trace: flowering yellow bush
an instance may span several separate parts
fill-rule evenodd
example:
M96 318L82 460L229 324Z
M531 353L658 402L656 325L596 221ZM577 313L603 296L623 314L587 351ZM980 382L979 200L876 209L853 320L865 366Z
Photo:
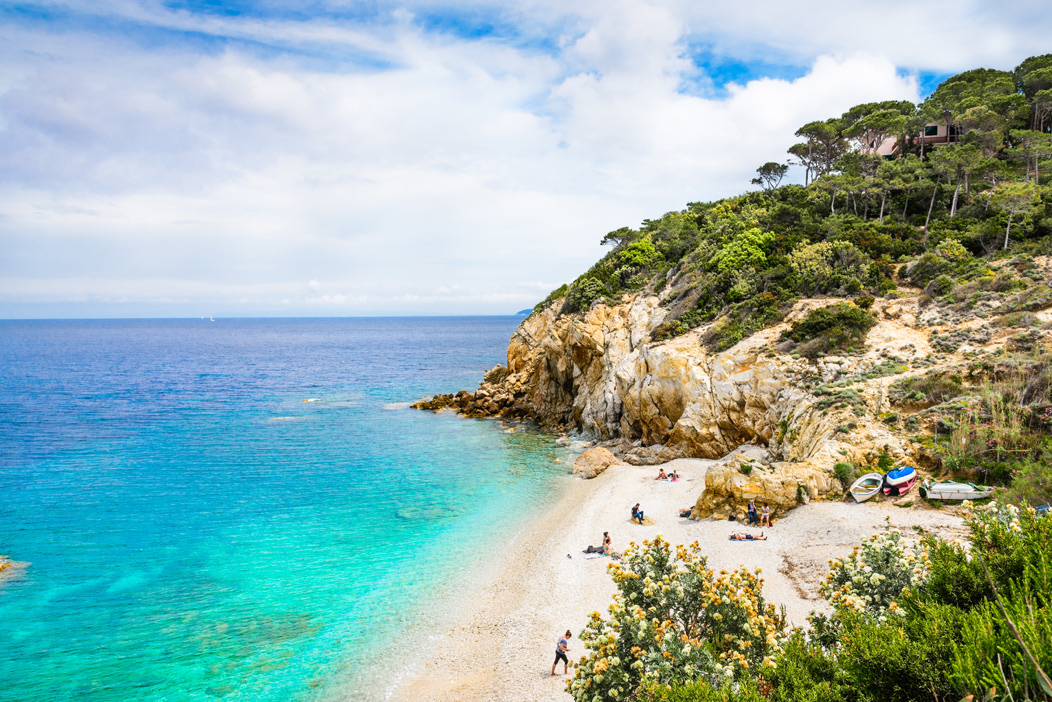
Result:
M759 672L765 666L771 666L785 636L785 616L763 600L759 569L754 574L745 570L715 574L709 570L697 544L673 547L659 535L654 541L630 545L619 562L610 563L609 570L618 588L605 620L600 612L594 612L581 637L589 652L581 658L567 689L577 701L632 698L644 683L649 687L702 680L715 684Z
M888 613L901 616L902 612L896 602L907 588L915 588L923 584L931 568L927 545L921 542L909 545L903 541L901 532L886 523L884 530L855 548L849 557L830 561L831 569L819 590L838 612L869 613L882 621Z

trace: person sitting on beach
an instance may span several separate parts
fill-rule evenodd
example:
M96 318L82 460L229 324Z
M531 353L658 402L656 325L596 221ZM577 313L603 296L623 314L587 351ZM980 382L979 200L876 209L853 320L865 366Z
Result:
M635 503L637 504L632 508L632 520L636 520L641 526L644 522L644 514L641 508L639 503Z
M671 481L676 482L679 478L678 473L675 469L669 477Z
M730 540L743 541L764 541L768 538L762 533L758 536L737 532L731 534Z
M557 644L555 661L553 663L551 674L552 676L556 675L555 669L560 659L564 665L564 675L568 675L568 659L567 654L569 650L568 646L568 642L572 635L571 631L567 630L563 637L560 638Z
M611 547L612 541L610 537L608 532L603 532L602 553L606 555L610 555L612 551Z
M665 480L669 477L666 473L663 468L660 468L658 476L654 479L657 480Z

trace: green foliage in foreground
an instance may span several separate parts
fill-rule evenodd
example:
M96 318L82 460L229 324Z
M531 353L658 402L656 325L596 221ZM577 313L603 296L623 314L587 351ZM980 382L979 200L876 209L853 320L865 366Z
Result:
M665 688L681 681L702 681L714 685L748 678L752 672L770 666L784 635L784 617L762 598L760 575L743 570L715 574L709 570L696 542L690 547L670 545L659 536L653 541L631 546L608 568L618 588L606 619L596 610L581 637L590 653L580 659L568 688L577 700L632 698L645 688Z
M971 694L977 700L1051 701L1052 642L1052 518L1039 516L1034 510L994 504L973 510L968 522L971 533L970 548L927 536L920 545L907 546L897 531L887 528L834 567L826 588L834 608L833 616L812 615L812 631L793 630L770 664L732 681L684 679L670 685L642 684L626 692L621 698L658 702L914 702L918 700L959 700ZM578 700L596 699L587 695L575 695Z

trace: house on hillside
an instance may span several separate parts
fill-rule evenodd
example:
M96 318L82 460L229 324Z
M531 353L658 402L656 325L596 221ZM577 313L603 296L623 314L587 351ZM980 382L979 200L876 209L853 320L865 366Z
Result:
M921 134L914 137L915 143L925 146L923 147L944 145L958 142L960 138L959 129L954 125L950 125L948 129L946 124L933 122L925 125ZM898 141L896 136L889 136L875 150L876 154L885 158L890 158L894 156L898 148Z

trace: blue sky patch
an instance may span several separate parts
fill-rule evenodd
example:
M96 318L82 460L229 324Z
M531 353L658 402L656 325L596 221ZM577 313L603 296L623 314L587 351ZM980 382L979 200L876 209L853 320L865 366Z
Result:
M685 81L685 92L703 94L712 97L721 97L727 94L727 85L734 84L744 85L750 81L765 78L791 81L806 75L811 67L786 63L778 63L761 60L752 60L748 61L712 51L710 47L701 45L690 46L689 59L700 70L694 81Z

